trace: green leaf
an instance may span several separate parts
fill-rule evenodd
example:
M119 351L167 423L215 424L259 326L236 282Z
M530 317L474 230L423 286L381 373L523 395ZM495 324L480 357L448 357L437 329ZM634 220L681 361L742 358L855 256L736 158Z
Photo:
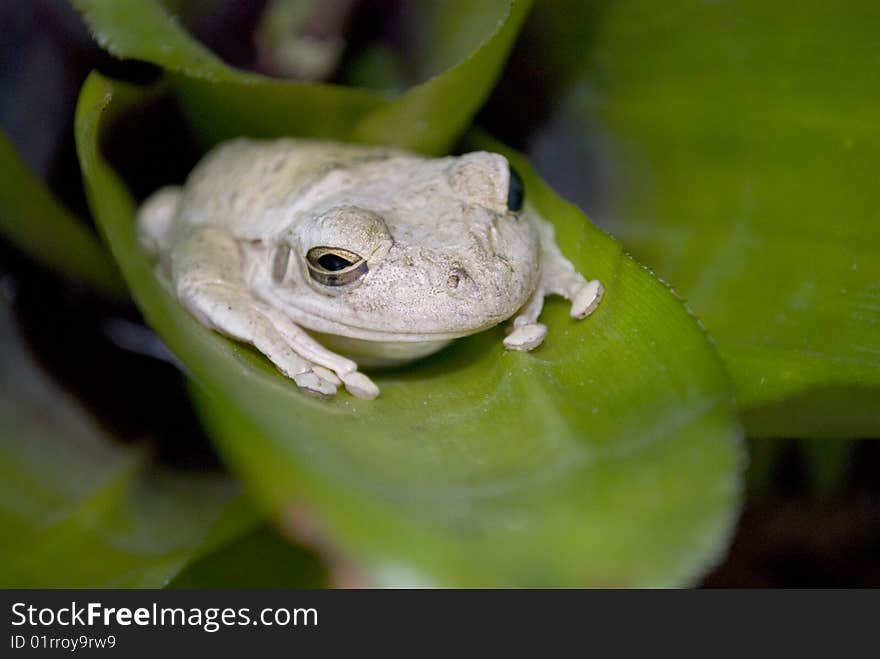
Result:
M231 69L205 47L191 37L162 3L155 0L71 0L71 4L81 12L99 45L118 58L137 59L153 63L168 70L194 77L213 81L236 80L258 80L257 76L251 76Z
M470 124L471 119L493 88L531 3L520 0L515 2L470 3L477 6L482 5L473 24L484 25L487 5L503 7L509 12L496 22L496 29L472 54L455 66L417 86L383 107L374 110L362 120L348 138L354 141L390 144L431 154L441 154L448 150L458 135ZM455 25L446 30L447 38L436 40L441 44L453 44L460 46L458 39L468 45L474 38L466 29L464 37L459 36L463 31L460 27L469 28L471 16L459 2L456 7L462 12L457 14L444 4L444 15L456 16Z
M406 15L410 22L407 32L412 73L418 81L423 82L457 66L463 58L462 54L475 52L487 39L486 35L490 35L502 28L510 10L526 13L532 3L512 3L506 0L490 0L476 3L469 0L422 0L406 8ZM520 21L523 16L514 16L514 20Z
M239 135L264 137L281 134L342 139L370 143L389 143L428 153L440 153L449 148L466 128L492 88L531 2L527 0L491 0L470 8L458 3L463 18L444 31L438 45L449 68L395 98L363 90L326 84L276 80L231 69L193 39L157 0L70 0L83 15L98 42L116 56L140 59L156 64L172 74L172 84L199 133L208 144ZM474 35L474 25L487 30L480 39Z
M0 305L0 344L4 356L0 365L0 483L0 587L160 587L205 550L238 536L254 523L240 514L233 519L226 512L239 488L229 478L216 475L180 472L156 464L143 447L119 444L104 434L90 417L37 367L17 332L8 302Z
M90 285L110 296L125 296L125 285L109 255L93 234L56 200L41 181L30 172L18 156L7 136L0 131L0 171L3 175L0 184L0 234L21 250L43 264L67 276Z
M502 327L462 340L440 354L403 369L375 374L383 395L368 403L343 394L329 402L306 397L253 351L199 325L155 279L152 266L136 245L133 201L97 149L102 116L133 100L131 89L93 74L84 86L76 114L77 145L92 210L144 316L199 383L197 398L203 419L225 457L290 534L309 543L364 582L382 585L672 585L692 582L722 554L739 505L742 447L726 377L702 330L672 293L534 176L526 162L514 157L524 176L532 203L556 224L561 245L584 274L603 279L608 293L596 315L582 322L572 321L560 300L551 301L544 315L551 330L545 346L533 354L507 353L501 348Z
M549 69L557 66L571 80L562 114L576 117L582 129L603 143L603 170L613 172L613 185L603 203L610 228L635 255L674 283L711 332L732 375L750 434L766 436L876 436L880 430L880 206L877 202L879 147L877 133L880 14L874 2L854 0L831 4L811 0L796 6L777 0L700 3L682 0L665 3L662 12L648 0L630 0L591 6L588 14L562 24L556 9L536 13L534 28Z

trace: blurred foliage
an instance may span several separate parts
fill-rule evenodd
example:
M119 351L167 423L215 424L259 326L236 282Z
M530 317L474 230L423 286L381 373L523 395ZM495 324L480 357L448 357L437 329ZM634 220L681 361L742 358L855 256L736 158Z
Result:
M114 297L125 295L125 286L113 262L94 234L74 217L54 198L41 181L28 171L27 167L19 158L6 136L0 131L0 169L3 173L3 183L0 187L0 232L9 240L43 264Z
M8 300L0 301L0 345L4 356L0 363L0 506L0 526L4 539L0 546L0 583L4 587L161 587L211 546L218 547L254 525L254 513L229 515L225 512L240 490L230 479L218 475L191 473L163 467L153 461L146 446L125 446L106 436L65 392L53 384L33 361L15 328Z
M601 160L605 188L577 198L637 256L675 286L705 323L732 375L749 434L759 436L843 437L880 435L880 217L876 196L879 149L874 118L880 105L880 90L871 82L880 64L876 35L880 32L880 14L875 3L852 0L830 4L814 0L797 4L751 0L720 3L673 0L659 11L648 1L584 2L571 0L539 3L525 36L553 88L550 103L567 140L589 141ZM570 171L570 190L589 186ZM538 166L554 167L550 150Z
M319 588L328 586L326 568L316 554L283 538L276 530L265 524L259 524L254 510L248 501L239 496L224 512L223 523L214 525L212 532L203 543L198 554L166 585L170 588L181 589L212 588ZM226 528L235 528L240 531L234 535L226 532Z

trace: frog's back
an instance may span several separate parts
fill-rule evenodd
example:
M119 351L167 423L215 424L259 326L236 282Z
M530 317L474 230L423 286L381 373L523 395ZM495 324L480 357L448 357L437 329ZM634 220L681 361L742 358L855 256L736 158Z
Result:
M177 214L178 221L186 225L210 224L222 227L238 237L253 240L265 239L289 224L291 209L304 190L330 168L359 160L386 157L394 154L394 150L315 140L285 138L269 141L237 139L222 143L210 152L193 171L188 178Z

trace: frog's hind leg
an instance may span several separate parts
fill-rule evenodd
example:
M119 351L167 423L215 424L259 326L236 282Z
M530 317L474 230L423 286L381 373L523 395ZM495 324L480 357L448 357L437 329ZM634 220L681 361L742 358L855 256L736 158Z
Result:
M145 200L138 210L137 217L138 238L143 249L152 256L156 257L167 252L167 237L179 205L181 194L181 188L174 186L168 186L158 190Z
M327 397L333 396L341 382L355 397L371 399L378 395L379 389L368 377L357 371L357 364L324 348L285 315L253 297L241 279L241 255L237 243L223 230L211 227L204 227L195 230L185 237L174 263L177 294L182 303L201 323L230 337L253 345L276 365L280 371L295 381L299 387L310 393Z

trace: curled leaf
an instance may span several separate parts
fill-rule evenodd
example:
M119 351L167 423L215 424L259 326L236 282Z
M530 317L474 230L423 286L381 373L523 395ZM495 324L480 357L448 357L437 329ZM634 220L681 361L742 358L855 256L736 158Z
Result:
M104 116L137 97L132 89L93 74L84 86L77 111L77 145L92 211L145 317L200 384L197 399L205 423L226 458L288 533L310 544L363 583L385 585L673 585L691 582L721 555L738 509L743 449L726 376L708 339L678 299L573 207L560 199L513 153L532 204L555 224L560 246L585 275L603 280L607 296L596 314L582 322L573 321L560 301L551 301L543 317L551 329L545 345L533 354L504 352L501 327L459 341L441 353L403 369L375 374L383 396L368 403L344 395L328 402L308 398L253 350L224 338L198 324L156 280L151 264L137 246L131 197L97 150Z
M117 57L134 58L154 63L171 74L173 86L198 131L209 144L238 135L265 137L281 134L340 139L370 143L392 144L427 153L443 153L464 131L494 85L530 5L530 0L491 0L470 8L459 2L464 17L439 34L443 39L433 47L445 53L443 64L449 67L394 98L368 91L322 83L276 80L230 68L190 36L158 0L71 0L84 17L97 41ZM472 24L489 27L483 38L473 38ZM467 11L480 14L478 21L469 20Z

